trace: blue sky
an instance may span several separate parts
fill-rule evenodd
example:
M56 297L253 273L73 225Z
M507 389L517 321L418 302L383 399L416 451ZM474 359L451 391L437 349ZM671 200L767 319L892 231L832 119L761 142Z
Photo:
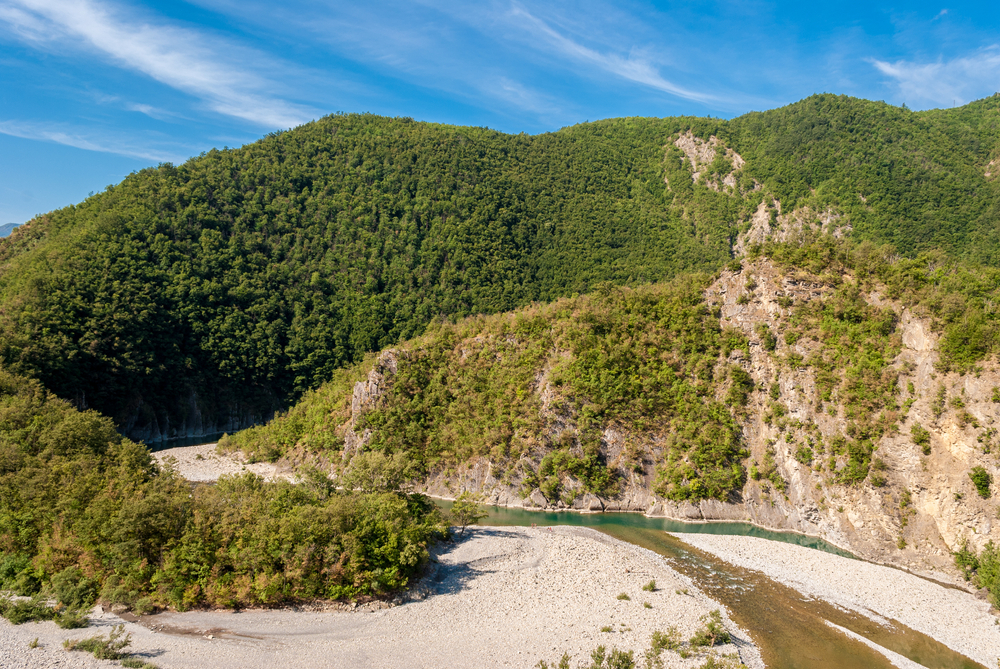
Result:
M235 0L154 1L104 0L0 0L0 223L15 222L78 201L138 169L165 161L179 163L212 147L237 146L333 112L366 112L535 134L594 119L622 116L710 115L728 117L784 105L817 92L842 93L922 109L960 104L1000 91L1000 10L995 2L955 3L690 2L485 0L481 2L437 0L343 2Z

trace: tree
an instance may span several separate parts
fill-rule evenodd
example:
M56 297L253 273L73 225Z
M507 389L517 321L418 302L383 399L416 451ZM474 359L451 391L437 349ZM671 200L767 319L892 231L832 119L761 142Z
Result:
M387 455L379 451L368 451L357 454L353 457L347 470L341 478L341 483L346 490L359 490L365 493L386 492L401 492L406 482L414 477L415 473L410 459L403 453Z
M460 527L460 536L464 535L465 528L469 525L474 524L488 516L488 512L480 506L482 499L481 494L475 494L465 491L458 496L453 505L451 511L452 521Z

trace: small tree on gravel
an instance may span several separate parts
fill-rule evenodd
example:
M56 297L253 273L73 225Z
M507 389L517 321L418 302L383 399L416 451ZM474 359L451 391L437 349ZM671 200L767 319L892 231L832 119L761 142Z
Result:
M460 527L459 535L462 536L467 526L474 524L488 516L488 512L480 506L482 499L481 495L472 493L465 491L456 498L451 510L451 516L454 524Z

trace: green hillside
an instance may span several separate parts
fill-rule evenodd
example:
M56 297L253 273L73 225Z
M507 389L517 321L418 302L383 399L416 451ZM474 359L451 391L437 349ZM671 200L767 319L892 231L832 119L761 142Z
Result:
M389 454L403 453L418 466L418 477L455 468L479 456L494 462L508 482L524 481L525 493L540 485L552 499L560 499L559 473L570 473L583 483L583 491L603 496L616 496L620 477L607 462L601 444L606 427L634 430L663 446L660 492L673 499L713 497L722 499L742 487L745 472L739 462L745 457L734 415L746 401L748 376L738 368L718 363L735 348L749 349L746 335L722 328L701 294L706 276L685 276L674 282L634 290L608 287L593 295L571 298L495 316L471 318L455 324L435 324L426 335L390 353L393 363L370 361L338 373L333 381L310 393L289 412L266 425L239 433L232 442L254 458L274 459L299 452L329 454L339 466L341 450L348 462L352 449L343 450L352 409L352 387L371 372L394 368L380 385L384 394L355 417L354 433L371 430L371 440L364 448ZM635 443L623 459L641 472L646 449ZM724 403L713 398L719 383L731 388Z
M243 424L258 420L371 352L420 334L435 319L497 312L590 290L603 282L633 286L668 279L683 271L713 271L729 260L736 235L761 202L777 197L785 211L804 205L838 210L854 227L854 237L892 243L904 255L935 247L971 262L997 263L1000 190L984 173L1000 147L1000 96L949 111L914 113L883 104L825 94L776 110L725 121L693 118L607 120L531 137L363 115L335 115L239 149L210 152L179 166L150 167L80 204L41 217L0 242L0 359L9 369L38 379L60 396L110 415L128 434L143 435L191 424ZM688 129L701 139L714 135L748 161L733 177L736 188L715 190L709 184L734 170L721 154L696 184L673 139Z
M426 558L428 543L446 534L436 507L428 499L385 487L356 493L334 492L325 477L314 477L304 485L279 482L268 483L250 473L222 478L217 485L193 487L173 471L157 467L146 448L119 436L110 420L91 411L81 412L46 392L38 383L0 371L0 589L23 595L48 594L64 608L88 610L98 598L107 604L121 603L144 613L155 607L248 606L384 595L404 586ZM8 615L11 602L0 597L0 614Z
M266 425L245 430L224 442L259 460L328 458L334 469L347 468L356 451L403 453L417 465L416 478L442 474L447 478L479 458L490 462L495 478L527 495L538 487L549 503L566 502L585 492L613 499L631 474L647 476L645 486L668 500L737 500L747 478L748 401L755 398L765 423L803 432L802 440L830 459L826 469L830 484L855 485L867 479L880 438L898 432L907 415L899 380L907 370L895 361L902 348L898 314L890 307L872 305L864 296L873 290L929 317L941 332L936 370L982 372L977 364L1000 350L1000 316L983 308L1000 300L1000 270L971 270L932 251L912 260L896 257L890 245L856 244L814 234L797 242L773 243L752 250L747 261L774 263L780 273L825 291L826 297L779 297L775 328L759 321L746 331L727 325L718 303L704 294L713 277L689 274L634 290L603 285L594 293L502 314L431 325L425 335L343 371ZM806 369L815 377L815 406L839 421L837 435L825 444L815 425L785 419L788 409L779 400L778 375ZM752 346L759 347L780 373L755 381L749 373ZM741 285L737 305L759 301L752 273ZM792 346L802 338L818 346L805 360ZM356 385L365 381L375 389L359 402ZM749 475L773 475L775 463L764 463ZM559 488L568 479L580 483L572 492ZM618 445L613 433L630 435ZM734 261L728 269L739 272L742 263Z

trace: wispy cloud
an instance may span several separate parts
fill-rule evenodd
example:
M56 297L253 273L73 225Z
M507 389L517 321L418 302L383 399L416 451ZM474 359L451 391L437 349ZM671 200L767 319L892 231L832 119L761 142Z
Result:
M917 104L925 102L940 106L948 106L965 103L971 100L990 95L1000 90L1000 46L994 45L970 56L929 63L921 63L900 60L893 63L872 59L872 63L879 71L893 79L904 101Z
M15 120L0 120L0 133L25 139L47 141L89 151L108 153L157 162L182 162L186 157L174 151L163 150L148 146L136 145L131 138L99 136L91 130L60 124L49 125Z
M74 40L94 49L123 67L146 75L166 85L202 100L211 110L265 127L286 128L301 124L318 115L314 110L281 99L267 93L276 84L241 65L248 55L254 61L267 61L263 56L233 47L210 49L206 44L219 42L206 33L191 29L150 22L130 15L123 8L95 0L0 0L0 18L22 39L41 47L64 48L67 40Z
M668 80L661 75L658 67L647 59L633 52L626 56L615 53L603 52L590 48L560 33L544 21L517 4L512 4L511 17L521 20L524 27L541 38L562 55L570 59L590 65L595 65L601 69L618 77L668 93L681 98L702 102L715 101L717 97L680 86Z

